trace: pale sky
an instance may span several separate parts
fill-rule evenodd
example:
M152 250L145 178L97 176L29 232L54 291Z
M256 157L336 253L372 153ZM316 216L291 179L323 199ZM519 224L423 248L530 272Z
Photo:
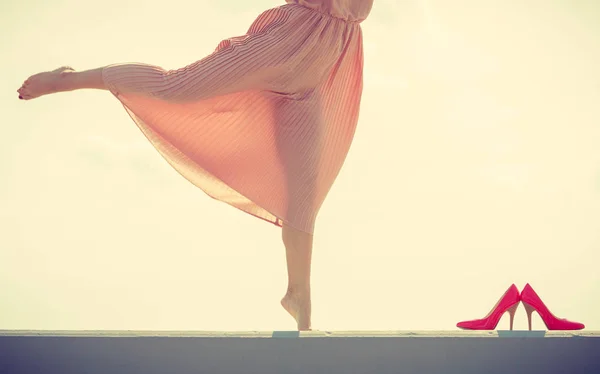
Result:
M313 328L323 330L455 330L457 321L484 317L513 281L520 289L529 281L556 316L585 323L588 330L600 330L600 42L600 4L597 0L376 0L372 14L363 25L365 45L365 83L359 127L347 161L320 214L315 235L313 274ZM118 101L106 91L79 91L54 95L27 102L18 101L16 90L29 75L66 64L80 70L121 62L146 62L174 70L210 54L221 39L243 34L258 14L284 0L172 0L164 4L138 0L106 0L93 4L77 0L8 0L0 3L0 45L2 132L0 139L0 329L293 330L296 324L279 305L287 281L283 246L278 228L213 200L176 173L149 144ZM522 306L517 313L515 329L527 329L526 316ZM534 329L542 329L541 319L535 314ZM509 329L507 315L497 329Z

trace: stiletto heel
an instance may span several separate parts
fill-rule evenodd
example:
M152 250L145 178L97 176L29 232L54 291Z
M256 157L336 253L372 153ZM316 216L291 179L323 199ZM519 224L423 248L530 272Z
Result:
M541 299L529 284L526 285L521 293L521 300L523 303L527 313L529 330L532 330L532 315L533 311L536 311L544 323L548 330L580 330L585 328L584 324L567 320L568 319L561 319L554 316Z
M517 287L513 284L507 290L487 316L481 319L472 320L460 322L457 324L457 328L473 330L494 330L499 322L504 313L508 312L510 316L510 330L513 329L514 316L518 307L520 300L520 295Z
M514 319L517 308L518 310L519 302L517 302L517 303L510 307L507 311L509 313L510 319L510 330L512 331L513 329Z
M527 315L528 323L528 330L531 331L532 329L532 314L535 310L536 309L532 306L523 301L522 302Z

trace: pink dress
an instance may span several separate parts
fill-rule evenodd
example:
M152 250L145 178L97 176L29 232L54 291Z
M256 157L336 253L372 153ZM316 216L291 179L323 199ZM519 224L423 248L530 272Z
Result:
M109 65L102 70L105 84L120 102L147 138L174 169L211 197L279 226L284 223L301 231L312 233L318 212L345 160L357 126L362 89L363 65L362 31L359 24L368 16L374 0L287 0L287 4L265 11L253 23L245 35L223 40L212 54L181 69L167 71L157 66L136 63Z

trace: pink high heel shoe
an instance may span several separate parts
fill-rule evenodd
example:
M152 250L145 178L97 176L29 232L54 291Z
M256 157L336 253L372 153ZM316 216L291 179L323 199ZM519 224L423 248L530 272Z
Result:
M521 300L527 313L529 330L532 331L532 313L536 311L546 326L548 330L580 330L585 328L584 324L576 322L569 321L565 319L560 319L553 315L533 289L528 283L521 292Z
M510 317L510 330L513 330L514 316L520 301L520 295L516 286L512 284L485 318L460 322L457 325L458 328L472 330L493 330L495 329L504 313L508 312Z

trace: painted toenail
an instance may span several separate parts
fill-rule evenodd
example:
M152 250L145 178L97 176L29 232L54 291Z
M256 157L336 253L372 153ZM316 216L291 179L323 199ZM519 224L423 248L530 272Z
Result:
M22 99L24 98L20 95L19 94L19 99L23 100Z

